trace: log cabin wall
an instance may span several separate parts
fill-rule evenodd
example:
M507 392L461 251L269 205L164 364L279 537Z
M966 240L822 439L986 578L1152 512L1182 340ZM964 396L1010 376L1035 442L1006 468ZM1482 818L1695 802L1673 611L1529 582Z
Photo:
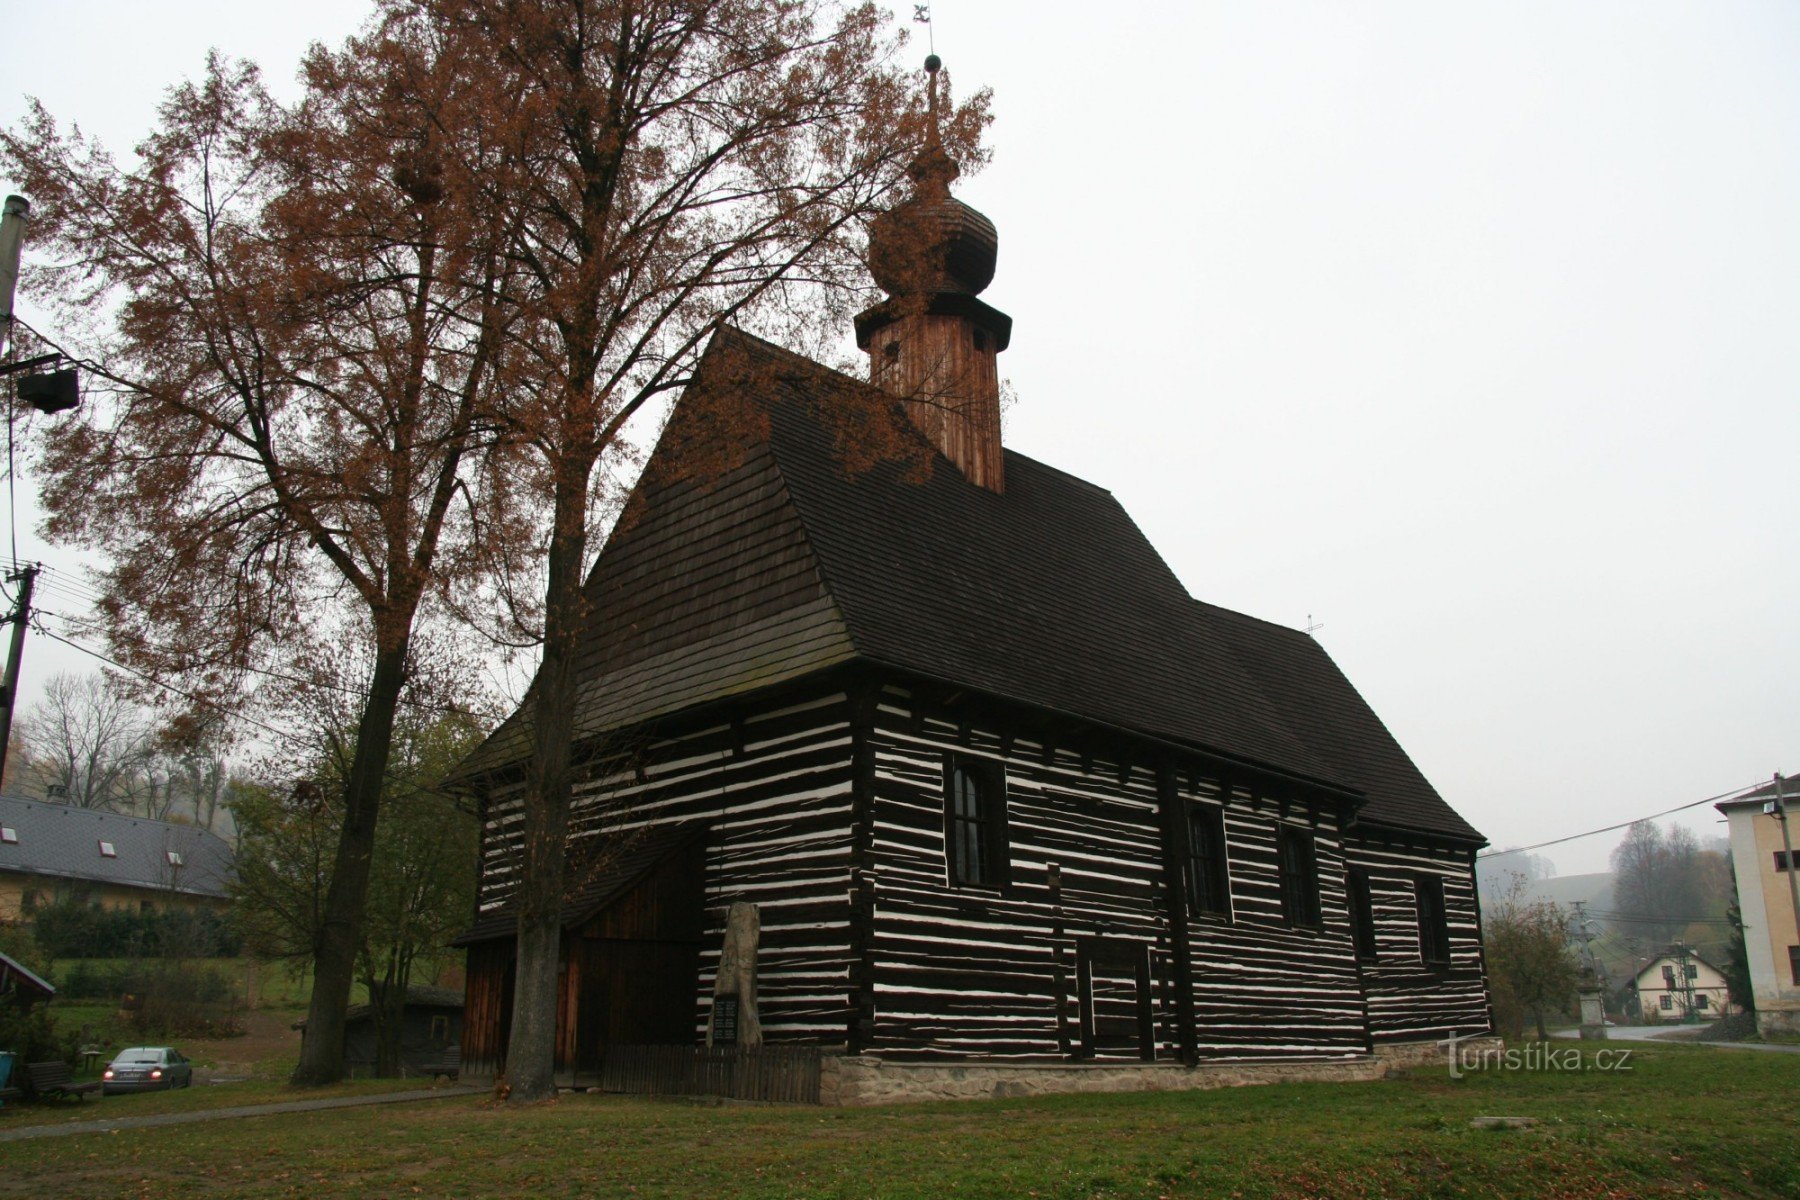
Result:
M1361 967L1372 1038L1376 1044L1441 1039L1453 1033L1486 1033L1491 1023L1473 870L1469 849L1438 846L1357 830L1347 840L1348 865L1368 871L1377 957ZM1423 962L1415 881L1426 876L1442 879L1450 952L1448 966L1431 968Z
M1199 1054L1207 1058L1238 1058L1296 1054L1338 1056L1365 1052L1368 1042L1344 878L1345 862L1338 810L1328 805L1309 806L1264 795L1252 785L1202 778L1182 792L1189 804L1222 805L1228 868L1229 916L1195 915L1189 922ZM1278 826L1289 825L1313 834L1321 921L1317 928L1291 925L1283 916L1276 844Z
M1032 740L1028 722L997 715L965 721L952 713L922 711L906 690L888 687L874 711L873 829L867 870L874 897L870 943L873 1018L867 1049L903 1056L1062 1057L1081 1049L1079 978L1083 945L1140 942L1150 962L1154 1051L1160 1059L1180 1056L1178 1006L1155 769L1087 748ZM1234 790L1226 818L1233 912L1230 919L1198 918L1189 924L1200 1054L1209 1057L1348 1056L1368 1047L1346 900L1336 811L1328 806L1283 806L1245 784ZM1010 881L1000 889L949 886L944 833L944 761L952 753L1004 764ZM1285 821L1315 834L1323 921L1317 930L1291 928L1281 917L1275 827ZM1129 1023L1135 989L1117 972L1090 980L1095 1017L1116 1027ZM1218 801L1219 786L1203 782L1182 795ZM1060 888L1051 887L1051 864L1056 864Z
M1065 1056L1078 1042L1077 938L1102 937L1140 941L1158 958L1157 979L1169 976L1155 775L1144 767L1133 768L1121 784L1114 764L1091 761L1085 772L1079 751L1057 748L1045 766L1042 744L1020 739L1004 750L994 723L964 728L937 715L918 718L905 696L887 692L875 712L873 823L869 876L873 880L874 910L870 951L876 1021L868 1050L907 1055ZM953 888L948 884L944 828L944 757L949 752L1004 763L1010 878L1005 888ZM1173 1053L1173 1026L1158 1029L1158 1054ZM1060 868L1060 906L1052 900L1048 868L1053 861Z
M758 971L761 1020L767 1040L843 1044L849 1021L848 883L851 846L851 742L848 699L843 691L812 689L789 692L762 708L649 738L578 783L571 819L571 857L578 862L585 840L692 822L705 822L702 930L692 1040L704 1038L728 905L738 899L760 904L762 924ZM503 906L514 885L519 833L519 789L493 792L484 808L479 914ZM512 956L511 940L476 944L470 951L470 995L497 993L499 973ZM492 1061L495 1014L484 1023L490 1031L464 1037L471 1063ZM566 1057L576 1054L573 1032L558 1032ZM571 1021L580 1003L569 987L563 1004Z

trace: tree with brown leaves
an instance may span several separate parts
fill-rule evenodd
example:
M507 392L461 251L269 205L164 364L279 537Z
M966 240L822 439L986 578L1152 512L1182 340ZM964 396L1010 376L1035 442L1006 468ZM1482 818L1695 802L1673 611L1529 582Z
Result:
M508 425L547 517L540 664L524 705L532 743L526 779L515 994L506 1068L512 1099L533 1100L552 1095L555 1016L577 689L576 646L587 617L582 592L601 465L627 445L627 425L656 398L688 383L710 336L727 322L744 325L789 345L817 346L821 329L841 338L856 299L868 296L861 229L887 203L924 137L924 92L917 75L895 66L896 41L873 6L840 9L810 0L418 0L446 34L489 55L487 112L499 134L482 199L493 219L511 222L509 252L520 269L507 280L517 350L507 362ZM943 120L943 141L964 162L977 160L987 98L980 94ZM753 425L760 417L747 406L713 414L715 423ZM713 391L752 397L754 384Z
M203 80L172 89L134 166L124 167L78 133L64 135L41 106L0 138L7 171L34 197L36 245L58 263L31 276L100 389L75 419L43 432L49 535L106 552L102 625L113 651L139 670L216 696L231 694L250 672L319 637L364 637L374 652L360 710L297 1084L321 1084L341 1077L343 1021L354 973L382 785L414 627L433 587L450 587L523 539L506 527L507 502L481 471L506 354L507 229L473 218L481 208L439 144L445 124L459 120L457 152L482 145L457 92L475 72L446 52L428 21L393 10L335 53L316 47L304 66L305 99L290 109L272 102L253 67L212 57Z

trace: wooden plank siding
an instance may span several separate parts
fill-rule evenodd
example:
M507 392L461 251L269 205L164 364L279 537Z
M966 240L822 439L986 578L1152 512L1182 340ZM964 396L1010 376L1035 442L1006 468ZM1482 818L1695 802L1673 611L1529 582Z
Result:
M1353 837L1348 846L1349 864L1369 872L1377 961L1362 968L1372 1040L1379 1043L1440 1039L1454 1033L1487 1032L1491 1024L1470 850L1414 842L1408 845L1371 832ZM1436 875L1443 880L1451 959L1447 968L1428 968L1421 958L1419 919L1413 882L1422 875Z
M1085 1038L1097 1058L1137 1058L1141 988L1120 947L1141 946L1148 963L1150 1049L1164 1061L1184 1056L1169 863L1184 864L1185 848L1170 855L1162 803L1221 805L1229 870L1229 913L1186 920L1195 1056L1208 1060L1354 1057L1380 1042L1418 1040L1488 1027L1468 850L1393 846L1342 832L1345 803L1194 760L1157 770L1154 747L1098 738L1015 707L974 700L932 705L901 685L844 679L825 691L790 689L677 734L664 732L594 771L580 784L570 833L573 857L589 839L703 822L703 911L691 1041L703 1040L728 904L741 898L761 905L760 1000L765 1036L773 1043L808 1043L905 1058L1059 1059L1081 1054ZM944 845L944 769L950 754L999 763L1004 768L1008 877L997 887L951 887ZM1276 830L1286 823L1313 835L1321 920L1315 929L1289 924L1282 909ZM484 813L482 908L503 904L512 886L518 833L517 789L492 795ZM470 1015L464 1053L472 1076L494 1053L480 1027L494 1025L503 960L479 946L470 955ZM1421 964L1412 880L1425 871L1443 878L1453 954L1447 971ZM1371 873L1379 962L1358 966L1345 879L1350 865ZM560 1044L565 1063L584 1057L572 1031L584 958L577 951Z
M684 823L704 823L703 909L692 1040L704 1037L729 903L743 899L760 905L759 998L764 1035L770 1040L843 1044L850 1017L848 899L851 844L851 745L848 701L843 691L791 695L770 710L643 742L626 767L612 762L578 783L571 821L571 859L579 861L585 840L630 837L636 831ZM518 789L491 796L484 807L480 915L504 905L516 880L511 867L518 857ZM511 942L474 945L470 955L471 993L495 991L493 960L511 960ZM573 1059L572 1034L566 1029L577 1001L568 987L559 1036L561 1066ZM465 1038L471 1075L494 1059L478 1033Z
M1343 842L1336 808L1283 805L1246 784L1232 784L1224 811L1230 911L1229 917L1199 916L1190 921L1199 1053L1209 1058L1242 1058L1278 1055L1341 1056L1365 1052L1368 1045L1345 886ZM1321 920L1317 929L1291 925L1283 916L1276 851L1277 826L1282 823L1306 830L1314 836ZM1219 804L1228 791L1220 781L1204 779L1186 792L1190 803Z
M892 691L875 712L872 864L875 904L871 942L876 1014L870 1049L893 1054L1053 1057L1066 1053L1078 1032L1067 1027L1082 1006L1076 992L1078 947L1084 939L1137 940L1150 954L1155 1002L1155 1049L1159 1057L1177 1057L1180 1048L1168 885L1159 826L1157 776L1153 768L1032 740L1025 726L1007 738L998 724L968 725L939 716L920 717ZM1207 1057L1348 1056L1368 1047L1343 877L1342 840L1333 806L1282 808L1244 785L1234 788L1225 821L1231 868L1232 916L1189 922L1199 1052ZM999 889L949 887L943 835L943 761L951 753L1004 762L1011 881ZM1317 930L1291 928L1281 914L1274 831L1281 820L1315 833L1323 923ZM1135 1018L1135 992L1110 975L1092 992L1098 1022L1119 1027ZM1182 794L1217 803L1221 787L1208 780ZM1051 864L1057 864L1061 887L1054 898L1049 885Z

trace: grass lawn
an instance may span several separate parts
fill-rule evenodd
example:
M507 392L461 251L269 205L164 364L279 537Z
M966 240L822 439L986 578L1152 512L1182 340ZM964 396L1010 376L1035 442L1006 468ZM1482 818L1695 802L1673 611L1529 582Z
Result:
M416 1089L432 1085L427 1079L357 1080L323 1088L295 1091L286 1085L296 1063L293 1044L298 1038L287 1038L278 1048L253 1037L183 1044L198 1067L195 1083L189 1088L59 1100L47 1103L13 1103L0 1108L0 1132L15 1128L285 1102L298 1099L329 1098ZM217 1065L232 1073L226 1082L210 1083L205 1068ZM242 1055L235 1061L219 1064L216 1057L221 1050ZM104 1061L92 1071L77 1071L77 1078L97 1078Z
M1800 1056L1675 1046L1638 1049L1629 1072L1485 1072L1457 1081L1438 1069L1372 1084L1292 1084L1211 1092L1072 1097L867 1110L737 1107L584 1096L519 1111L466 1099L11 1143L0 1154L0 1196L182 1195L276 1197L621 1195L653 1197L991 1197L1430 1196L1627 1197L1673 1195L1800 1196L1792 1097L1800 1080ZM1475 1115L1535 1116L1542 1124L1522 1132L1471 1129Z

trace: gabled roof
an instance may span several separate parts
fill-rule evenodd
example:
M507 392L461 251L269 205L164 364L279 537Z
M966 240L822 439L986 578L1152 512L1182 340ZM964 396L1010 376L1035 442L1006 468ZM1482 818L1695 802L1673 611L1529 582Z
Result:
M1778 781L1771 778L1769 782L1746 791L1742 794L1714 805L1718 811L1729 813L1733 808L1755 804L1759 807L1778 796ZM1779 781L1779 794L1790 811L1800 811L1800 778L1783 774Z
M34 1000L54 998L56 992L55 987L19 962L4 953L0 953L0 997L21 995Z
M232 850L224 840L204 828L14 797L0 797L0 829L11 830L13 837L0 836L0 871L169 891L222 898L234 873ZM103 854L102 843L112 846L113 855Z
M757 398L768 412L767 434L715 485L665 481L657 467L675 439L666 434L633 501L640 513L610 538L587 584L594 626L584 649L578 729L584 737L858 659L1366 797L1362 820L1477 843L1481 836L1447 806L1316 642L1302 634L1195 601L1109 491L1008 450L1003 495L972 485L941 458L923 480L894 462L855 474L843 469L825 412L894 402L867 385L734 330L717 336L707 358L729 352L760 364ZM517 714L466 764L465 775L517 761L526 753L522 714ZM712 380L703 365L700 380L678 406L670 429Z
M1649 960L1634 976L1634 981L1643 979L1647 975L1653 975L1660 980L1661 973L1660 968L1665 965L1680 965L1684 958L1680 947L1672 946L1663 950L1655 957ZM1686 953L1686 958L1690 961L1702 964L1721 975L1725 974L1725 967L1711 956L1690 948Z
M413 984L407 987L404 1008L408 1010L440 1009L445 1010L462 1010L466 1005L465 989ZM354 1022L368 1018L372 1012L372 1005L366 1002L350 1006L345 1013L345 1022ZM307 1017L293 1022L290 1028L303 1031L307 1026Z

